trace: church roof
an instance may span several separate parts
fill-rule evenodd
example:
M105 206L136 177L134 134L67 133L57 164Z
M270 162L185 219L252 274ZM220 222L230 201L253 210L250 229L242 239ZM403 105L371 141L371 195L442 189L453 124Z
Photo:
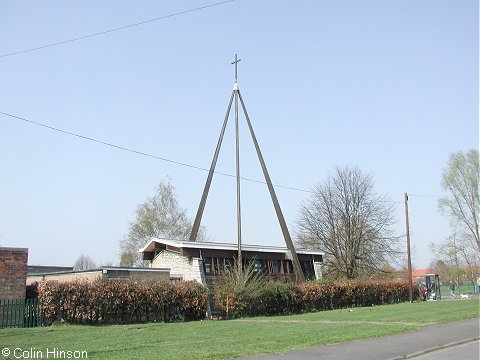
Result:
M161 244L178 248L202 249L229 250L237 251L237 244L231 243L205 242L195 242L152 238L143 248L139 250L140 253L149 252L153 252L155 249L155 243ZM269 253L289 253L288 249L285 247L261 245L242 244L242 251L262 252ZM298 254L319 255L323 256L326 255L322 251L297 248L295 249Z

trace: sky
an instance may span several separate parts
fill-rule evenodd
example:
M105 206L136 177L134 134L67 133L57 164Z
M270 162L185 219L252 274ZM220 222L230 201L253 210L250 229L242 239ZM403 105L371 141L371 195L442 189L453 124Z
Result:
M433 258L429 244L442 242L450 233L449 220L437 211L442 170L452 152L479 148L479 8L476 0L374 1L339 0L331 1L236 0L212 6L216 0L166 1L29 1L1 0L0 5L0 112L149 154L203 168L209 168L234 84L233 58L239 53L238 83L273 183L306 191L275 188L290 231L294 235L300 207L310 198L313 187L327 178L337 166L356 166L374 178L376 193L387 195L394 205L396 222L392 230L399 235L405 234L403 194L408 192L414 267L427 267ZM193 219L207 178L205 171L131 153L61 133L10 116L0 115L0 246L29 248L29 264L71 266L82 253L90 256L99 264L118 264L120 240L127 234L129 223L135 219L136 206L151 196L160 181L172 182L180 205ZM242 238L246 244L285 245L266 186L242 180ZM236 179L216 174L213 181L202 222L211 241L236 243ZM240 118L240 146L241 176L257 180L264 179L242 114ZM234 119L231 114L216 171L235 174ZM28 50L142 22L146 23L32 51Z

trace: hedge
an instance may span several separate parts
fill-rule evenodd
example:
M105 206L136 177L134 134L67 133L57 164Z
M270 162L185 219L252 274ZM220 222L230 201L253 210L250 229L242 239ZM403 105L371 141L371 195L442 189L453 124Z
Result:
M281 283L267 283L257 295L253 296L247 295L240 299L236 294L231 294L231 298L236 298L236 308L231 307L235 304L229 303L228 316L233 317L267 315L277 315L355 307L388 304L409 301L409 284L405 281L358 281L346 283L320 283L314 281L296 285ZM215 302L215 309L225 316L227 315L224 303ZM419 291L414 290L414 299L418 298Z
M208 290L199 283L192 281L173 284L165 282L151 283L141 283L126 281L100 281L91 283L75 281L77 282L61 283L41 282L38 287L38 295L44 305L46 317L49 322L62 321L75 324L111 324L153 321L186 321L204 319L207 307Z
M62 321L75 324L117 324L150 321L185 321L202 319L206 316L208 293L207 288L194 281L183 281L173 284L165 282L153 283L141 283L126 281L102 281L90 283L89 282L55 283L43 282L38 285L38 295L44 305L46 317L49 322ZM307 282L299 285L267 282L254 294L228 294L229 303L218 300L222 298L214 295L213 311L221 315L232 317L287 314L386 304L408 301L409 295L409 284L405 281L357 281L346 283L331 283ZM415 289L413 298L417 299L419 292Z
M329 310L352 307L356 307L387 304L409 301L409 285L407 281L383 281L379 282L371 281L364 282L335 283L331 284L319 284L314 282L302 284L296 287L293 296L293 312L300 312ZM414 291L414 297L418 299L418 291Z

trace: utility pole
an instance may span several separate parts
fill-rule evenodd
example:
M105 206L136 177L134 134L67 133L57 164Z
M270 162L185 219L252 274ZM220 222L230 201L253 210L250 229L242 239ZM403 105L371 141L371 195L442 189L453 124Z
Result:
M408 272L409 286L409 300L411 304L413 301L413 288L412 273L411 256L410 241L409 224L408 203L408 196L406 192L405 191L404 196L405 213L406 223L406 229L407 251Z

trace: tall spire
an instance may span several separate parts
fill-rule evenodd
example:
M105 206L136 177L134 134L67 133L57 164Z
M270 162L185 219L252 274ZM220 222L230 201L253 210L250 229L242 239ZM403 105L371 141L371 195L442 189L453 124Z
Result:
M304 276L294 245L289 232L270 177L257 140L241 94L237 84L238 76L238 64L241 60L235 53L235 60L230 64L235 65L235 82L222 128L203 193L194 223L190 237L191 242L196 240L196 239L214 172L222 143L226 127L232 104L234 102L235 120L236 152L236 172L237 194L237 239L238 245L237 266L242 270L242 243L241 220L240 187L240 161L238 111L239 99L246 119L250 134L252 138L271 198L289 253L289 257L292 262L294 272L297 282L304 282Z

